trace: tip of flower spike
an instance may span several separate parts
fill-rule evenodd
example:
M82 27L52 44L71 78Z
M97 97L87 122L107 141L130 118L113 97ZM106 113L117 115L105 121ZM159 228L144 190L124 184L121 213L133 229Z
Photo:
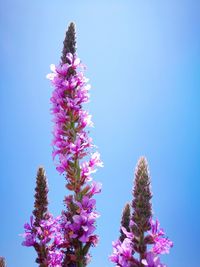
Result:
M37 174L40 175L45 175L45 171L44 167L40 165L38 168Z
M75 33L76 29L76 26L75 21L74 23L73 21L69 23L68 27L68 31L74 31Z
M65 38L63 44L64 45L63 48L61 59L61 60L63 64L67 63L67 59L66 57L67 53L70 53L74 55L76 51L76 27L74 22L71 22L68 27Z
M137 166L142 166L140 165L148 166L148 162L145 156L141 156L138 161Z

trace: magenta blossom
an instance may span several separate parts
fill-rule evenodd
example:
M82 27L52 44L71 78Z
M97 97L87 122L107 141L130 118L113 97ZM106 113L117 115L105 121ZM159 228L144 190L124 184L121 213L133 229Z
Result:
M38 227L34 225L34 219L32 215L30 218L30 224L28 223L27 222L24 226L25 232L22 236L26 239L22 243L22 245L27 246L33 246L37 244L41 245L48 244L50 245L48 246L54 247L62 243L62 236L60 232L60 217L54 218L50 215L48 220L41 220Z
M62 252L63 251L56 250L54 251L49 251L48 256L48 266L51 267L61 267L62 265L63 256L64 256Z
M89 93L90 87L88 80L84 75L85 67L81 62L76 53L75 43L75 30L74 25L72 22L68 29L64 43L63 53L60 64L50 66L52 73L47 75L47 78L50 79L54 88L51 99L53 120L54 123L52 144L53 148L53 158L56 162L56 168L60 174L64 175L67 181L66 188L71 191L70 195L66 197L64 201L67 210L62 212L61 229L64 239L61 245L65 255L63 261L66 266L73 266L75 262L76 264L84 267L89 258L89 249L91 245L96 246L98 238L94 233L96 226L96 220L99 216L95 206L96 202L92 197L101 191L101 187L99 183L91 182L93 179L92 174L96 172L97 167L101 167L104 165L100 159L100 154L96 151L96 147L93 143L92 139L89 135L88 127L93 127L93 123L89 112L83 109L83 105L88 102L90 97Z
M148 252L146 256L146 259L143 259L142 262L143 265L149 267L166 267L166 265L160 263L160 259L159 259L158 255L157 255L152 252Z
M88 196L85 196L83 197L81 202L75 202L78 207L79 207L79 209L80 213L82 209L83 210L88 213L92 212L93 208L94 209L96 202L96 200L94 199L89 198Z
M22 242L23 247L24 246L28 246L26 247L32 246L36 243L37 233L38 232L34 232L33 229L34 225L33 227L34 220L32 215L30 218L30 225L29 223L25 223L24 225L25 233L21 235L26 239Z
M112 262L116 264L116 266L129 267L131 267L133 250L133 244L130 239L126 238L125 238L123 242L122 242L119 240L112 242L113 248L113 252L111 256L109 258L111 261Z
M165 233L163 229L160 229L160 224L158 220L154 221L155 220L151 220L151 231L149 231L149 233L153 239L154 240L154 244L152 248L152 252L156 254L168 254L171 247L173 247L173 242L169 240L169 239L165 237Z
M52 64L51 67L52 73L47 75L47 78L51 80L55 90L54 90L51 98L52 106L52 112L54 116L53 120L55 124L53 133L54 137L52 143L54 148L53 153L54 158L58 156L57 170L61 173L67 172L67 178L71 181L67 168L73 160L81 159L90 154L89 149L93 148L92 139L88 137L85 127L92 127L91 115L86 111L82 109L82 104L88 102L90 85L87 84L88 79L85 78L83 72L84 68L77 56L70 53L67 54L68 63L62 64L56 66ZM92 154L90 161L82 163L81 172L81 180L88 181L91 179L90 174L96 170L94 166L102 166L98 151Z
M82 211L83 212L79 215L74 215L73 217L73 221L74 221L70 226L70 228L73 232L78 238L81 242L85 243L89 241L90 236L92 235L96 228L94 225L95 222L98 215L96 212L91 212L89 213Z

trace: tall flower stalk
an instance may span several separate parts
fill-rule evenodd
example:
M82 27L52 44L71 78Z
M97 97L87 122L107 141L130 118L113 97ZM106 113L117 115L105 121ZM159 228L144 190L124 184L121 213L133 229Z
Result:
M58 245L62 242L62 238L60 232L60 226L59 217L54 219L52 215L48 212L48 191L47 180L44 168L40 167L37 172L36 181L35 196L34 209L30 218L30 223L26 223L24 226L25 232L23 236L25 239L22 244L23 245L29 247L34 247L37 254L36 263L38 263L40 267L51 267L58 266L57 263L61 262L62 258L62 254L58 250Z
M97 166L103 166L100 157L99 153L94 151L95 146L93 145L92 140L89 136L87 128L93 126L91 119L91 115L83 109L83 105L89 101L89 93L90 85L86 83L89 81L84 75L84 71L85 67L81 62L76 53L75 24L71 23L68 28L64 42L64 46L60 64L51 66L52 73L47 76L52 82L54 89L51 99L52 105L52 110L54 126L53 135L53 158L56 159L56 168L60 174L64 174L66 181L66 188L72 193L65 197L64 203L66 208L62 213L62 231L64 240L62 247L64 254L63 267L70 266L74 266L81 267L86 266L90 258L89 251L90 247L97 245L98 237L94 234L96 219L99 216L95 209L95 203L94 194L99 193L101 189L101 184L92 181L91 174L95 172Z
M160 227L158 220L154 221L152 218L152 206L151 201L152 195L150 187L150 179L147 162L145 158L141 157L138 162L136 170L133 191L133 199L131 204L126 204L122 217L120 234L121 233L119 240L113 242L113 252L109 259L119 267L142 267L146 266L151 267L167 267L160 262L159 255L168 253L173 244L169 239L165 237L165 233Z

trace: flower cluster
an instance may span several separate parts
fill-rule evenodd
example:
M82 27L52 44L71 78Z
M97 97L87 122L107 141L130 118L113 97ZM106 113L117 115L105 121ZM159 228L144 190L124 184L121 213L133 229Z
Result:
M133 246L132 242L129 238L125 238L123 242L119 241L121 240L113 241L113 253L110 257L110 260L115 263L119 266L123 266L126 267L131 266L133 250Z
M154 221L155 220L151 220L151 231L149 231L149 234L154 242L152 249L152 252L155 254L168 254L171 247L173 246L173 242L169 240L169 239L165 237L165 233L163 229L160 229L160 224L158 220Z
M125 227L122 226L121 229L122 234L123 232L123 240L121 239L112 242L113 248L113 252L111 256L109 257L112 262L116 264L116 266L121 266L126 267L137 266L138 261L133 257L134 252L133 245L133 239L134 237L132 233L127 231Z
M95 229L96 229L94 225L95 222L98 217L98 213L94 210L96 202L95 199L91 199L87 196L84 196L80 202L78 201L74 201L70 198L66 198L66 204L68 207L73 204L73 208L76 209L76 214L72 216L72 220L64 220L64 226L65 230L68 235L68 239L76 239L82 242L83 243L92 242L94 246L96 244L98 239L95 235L92 235ZM66 219L66 217L63 218Z
M47 180L44 168L43 167L39 167L36 178L35 198L33 214L30 218L30 223L25 223L24 225L25 233L22 235L24 238L22 245L29 247L33 247L37 253L37 257L36 261L40 267L57 267L61 266L61 262L63 257L63 253L59 249L59 248L63 241L62 233L61 232L60 217L55 218L49 213L48 208L48 191Z
M164 230L160 228L158 220L154 221L152 218L152 213L150 200L152 196L150 189L150 180L148 170L147 162L145 158L141 158L138 163L135 175L135 179L133 193L134 198L132 202L132 207L127 203L123 211L121 225L119 240L113 242L113 252L110 258L111 262L115 263L117 267L141 267L145 266L152 267L167 267L160 262L159 255L168 253L173 244L165 235Z
M83 70L83 66L77 56L70 53L66 55L68 63L58 65L56 68L55 65L51 65L52 73L46 76L51 80L55 88L55 89L51 98L52 106L52 112L54 116L53 120L55 123L53 133L54 137L52 143L54 148L53 153L53 158L58 157L57 169L61 174L66 172L66 178L71 186L70 189L83 184L86 182L91 180L91 173L95 172L95 166L102 166L102 162L100 160L100 156L98 152L96 152L90 155L90 149L94 147L92 140L85 129L88 125L89 127L93 126L90 114L82 108L82 104L88 102L90 85L86 84L88 80L84 77ZM79 169L79 173L74 174L74 170L76 166L74 164L78 165L78 162L86 156L91 156L90 160L82 162ZM80 184L76 183L77 179Z
M83 105L89 101L89 94L90 86L87 79L84 75L85 66L81 62L76 53L75 26L72 22L66 33L61 61L57 66L53 65L50 66L52 73L48 74L46 78L50 79L54 88L51 99L52 106L51 110L54 124L52 145L53 147L53 160L56 160L56 168L59 173L64 175L66 179L66 187L71 193L65 197L64 204L66 208L58 218L54 218L48 211L48 201L47 196L48 190L46 178L43 168L39 168L37 176L37 180L34 209L30 224L25 224L24 240L23 245L34 247L38 255L36 262L40 264L40 267L62 266L81 267L86 266L90 259L89 250L91 246L96 246L98 242L98 236L94 234L96 227L96 219L100 216L96 211L96 202L93 195L101 192L101 184L92 180L92 174L96 171L97 167L102 167L103 163L100 159L100 154L94 150L95 147L88 133L87 127L92 127L91 115L87 111L83 109Z
M55 218L51 215L50 214L48 220L41 220L39 224L35 225L35 220L33 216L30 217L30 223L25 223L24 227L25 231L23 235L24 239L25 239L22 244L23 245L28 247L33 246L38 253L39 255L37 262L40 264L44 264L40 266L58 267L61 266L63 255L62 251L59 250L59 246L63 243L62 237L60 229L60 217Z
M147 252L146 255L146 259L143 259L142 262L143 265L149 267L167 267L166 265L161 263L160 260L159 256L150 251L151 252Z
M56 66L52 64L50 68L52 72L46 76L51 82L54 88L51 99L53 120L54 123L52 144L53 148L52 156L55 161L57 171L65 177L66 181L66 187L69 193L64 200L65 207L60 216L55 218L48 212L48 187L44 169L40 167L37 174L34 209L29 223L24 224L25 233L23 234L24 240L22 244L28 247L33 247L37 253L36 263L41 267L85 267L89 262L91 258L89 251L91 246L96 246L98 242L98 237L95 233L96 227L96 219L100 216L96 209L96 205L95 194L101 193L101 184L92 180L92 174L96 172L97 168L104 166L89 134L88 127L93 127L91 116L88 111L84 110L83 105L89 101L90 96L89 94L90 86L87 79L84 74L85 67L81 62L76 53L75 25L71 23L66 33L63 50L60 63ZM136 169L132 203L125 206L121 222L120 235L119 239L113 243L113 252L109 259L119 267L167 267L160 262L159 255L168 253L173 244L165 235L164 231L160 227L158 220L153 221L152 216L150 181L147 165L145 158L141 158Z
M66 197L64 201L66 208L62 213L61 223L61 227L64 240L61 246L65 254L64 261L64 265L70 265L76 263L85 266L89 259L89 247L97 244L98 238L94 233L96 226L96 219L100 216L96 211L96 202L92 197L101 191L101 184L96 182L92 181L92 173L96 172L96 167L102 167L103 163L100 159L100 154L96 151L91 138L89 137L87 127L92 127L91 115L87 111L83 109L83 105L89 101L89 94L90 86L87 79L84 75L85 66L81 62L76 53L74 48L75 42L73 25L70 26L66 35L67 40L64 41L64 46L62 60L58 66L52 65L50 66L52 73L48 74L47 78L51 80L54 90L51 98L53 119L54 125L52 146L53 144L53 159L56 160L56 168L59 173L64 175L67 183L65 187L73 193Z
M133 257L135 253L137 253L134 249L134 236L131 232L127 232L123 227L121 227L123 232L127 237L122 241L118 240L113 242L113 254L109 257L112 262L116 264L116 266L127 267L133 267L131 266L140 267L142 262L143 266L154 267L163 267L167 266L160 263L159 254L168 254L170 249L173 245L172 241L167 238L163 230L159 228L159 223L157 219L155 223L155 221L151 220L151 224L152 228L148 233L145 238L147 244L149 244L149 239L152 244L150 249L145 254L144 258L140 261Z

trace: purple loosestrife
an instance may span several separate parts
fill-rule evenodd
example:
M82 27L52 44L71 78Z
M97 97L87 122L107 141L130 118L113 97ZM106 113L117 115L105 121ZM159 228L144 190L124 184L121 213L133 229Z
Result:
M57 249L62 241L62 238L60 232L60 221L59 217L54 219L52 215L48 211L48 200L47 196L48 192L47 181L44 168L40 167L37 172L35 194L35 200L33 214L30 219L30 223L26 223L24 226L25 232L23 236L25 239L22 244L23 245L28 247L32 246L37 253L37 257L36 261L40 267L52 267L57 266L55 267L62 266L58 264L54 264L55 260L52 257L53 253L57 251ZM63 253L58 252L61 258Z
M153 245L152 249L153 253L158 254L168 254L170 249L173 245L172 241L168 240L170 239L165 238L165 233L163 229L160 229L160 224L158 220L155 221L153 220L150 221L151 225L151 228L149 232L148 231L150 239L154 240L153 241Z
M150 188L150 178L146 159L143 157L139 159L135 174L135 178L133 192L132 210L130 212L130 208L129 204L126 205L123 212L121 224L121 235L119 240L113 242L113 252L109 259L116 264L116 267L142 267L146 266L151 267L167 267L160 262L159 255L168 253L173 244L165 235L164 230L160 229L160 225L157 219L155 222L152 218L152 207L151 202L152 194Z
M46 76L52 81L54 88L51 99L53 119L54 125L52 146L53 144L53 158L56 159L56 168L59 173L64 175L66 179L66 187L72 193L65 197L64 203L67 209L62 212L62 221L61 226L64 239L62 246L64 253L63 267L71 266L80 267L86 266L90 259L89 250L91 246L95 246L98 241L98 237L94 234L96 221L99 216L95 209L96 203L92 196L101 191L101 184L92 181L92 174L96 171L96 167L104 166L100 159L100 154L94 151L94 146L90 137L89 138L87 127L92 127L91 115L87 111L83 109L83 105L89 101L89 93L90 85L86 83L89 81L84 75L84 71L85 67L81 62L76 53L75 26L72 22L68 28L64 42L64 46L60 64L51 66L52 73Z

